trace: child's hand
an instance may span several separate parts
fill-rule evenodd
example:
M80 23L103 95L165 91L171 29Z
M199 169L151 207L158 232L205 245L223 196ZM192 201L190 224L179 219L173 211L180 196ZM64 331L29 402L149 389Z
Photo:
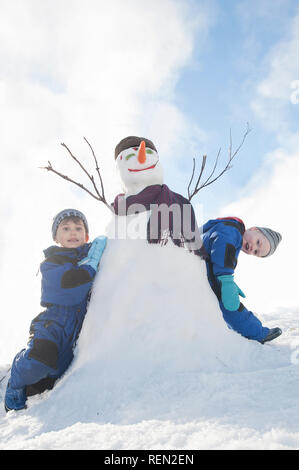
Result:
M86 265L90 265L94 270L97 270L101 258L104 250L106 246L107 238L108 237L103 236L99 236L93 241L89 250L88 253L87 257L81 260L78 264L80 266L84 264Z
M221 299L224 306L227 310L234 311L238 310L240 305L239 296L245 297L245 295L242 291L237 285L234 281L233 275L224 275L217 277L221 284Z

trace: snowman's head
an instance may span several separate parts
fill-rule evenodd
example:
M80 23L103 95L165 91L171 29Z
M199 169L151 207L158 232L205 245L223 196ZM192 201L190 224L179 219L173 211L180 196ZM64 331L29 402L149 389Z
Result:
M136 194L148 186L158 184L163 184L163 171L159 161L159 157L156 149L153 143L148 139L140 137L131 136L124 139L116 146L115 153L116 164L120 178L122 183L123 189L127 195Z

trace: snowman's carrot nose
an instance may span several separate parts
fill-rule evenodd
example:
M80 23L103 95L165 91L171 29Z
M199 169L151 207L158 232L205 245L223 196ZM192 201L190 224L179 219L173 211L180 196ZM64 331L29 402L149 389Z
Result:
M145 142L141 141L138 152L138 162L142 164L145 163L146 159L146 158Z

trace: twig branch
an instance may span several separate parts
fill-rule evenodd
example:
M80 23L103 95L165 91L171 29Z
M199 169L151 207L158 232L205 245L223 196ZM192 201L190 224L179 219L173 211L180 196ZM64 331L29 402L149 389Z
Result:
M95 194L87 188L81 183L78 182L54 169L50 161L48 161L48 166L44 167L40 167L41 169L45 169L74 184L79 187L83 190L87 192L92 197L100 202L103 202L113 213L113 209L111 206L106 200L104 192L104 188L103 183L98 164L97 159L94 152L92 147L84 136L84 139L88 145L92 153L94 160L96 164L96 170L100 180L102 193L101 194L94 180L94 176L88 172L84 166L79 160L71 151L65 143L60 144L66 149L68 153L74 161L78 164L82 171L86 174L88 178L91 182L95 191Z
M76 185L85 191L89 194L94 198L100 201L100 198L87 189L83 184L77 182L65 175L59 172L53 168L51 163L52 162L48 161L48 166L44 167L39 167L40 169L44 169L52 172L64 179Z
M87 143L89 147L90 148L95 161L96 166L96 170L98 174L100 180L102 193L102 196L105 200L104 187L102 179L100 172L100 171L95 153L91 145L88 140L84 137L84 139Z
M201 170L196 182L194 189L192 191L190 190L192 182L194 177L195 171L195 167L196 165L194 157L193 160L193 168L192 173L188 187L188 197L189 201L202 189L212 184L218 179L227 171L231 168L231 163L243 145L247 136L251 130L247 122L247 129L243 136L242 140L236 150L232 154L232 136L230 130L230 141L228 161L224 168L215 178L211 179L215 172L217 167L221 149L219 149L214 166L212 171L208 177L205 182L200 185L200 181L203 174L206 163L207 156L205 154L202 158Z
M200 173L196 183L195 188L196 189L203 173L206 164L206 160L207 156L205 154L202 158L202 164ZM191 197L190 189L194 176L196 163L195 162L195 158L193 158L193 169L192 174L188 187L188 197L190 201Z

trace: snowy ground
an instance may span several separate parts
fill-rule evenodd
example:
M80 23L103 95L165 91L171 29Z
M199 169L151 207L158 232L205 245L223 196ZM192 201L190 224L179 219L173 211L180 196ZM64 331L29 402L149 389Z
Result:
M243 338L227 328L223 321L215 298L206 282L204 263L183 250L170 246L162 248L145 245L141 240L138 247L124 249L120 241L109 244L103 259L102 268L96 279L90 307L79 339L74 363L53 390L29 399L27 410L5 414L2 402L0 410L0 449L266 449L299 449L299 309L280 311L261 319L268 327L281 326L284 335L265 346ZM2 399L6 384L3 380L0 391ZM1 377L8 365L0 366Z

